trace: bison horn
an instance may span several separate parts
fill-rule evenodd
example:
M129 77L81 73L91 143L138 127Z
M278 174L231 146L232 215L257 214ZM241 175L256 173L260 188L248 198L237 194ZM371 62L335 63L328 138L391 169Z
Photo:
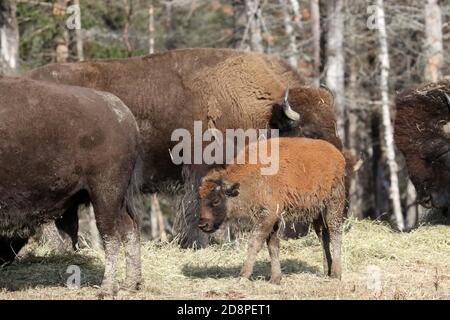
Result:
M450 96L446 93L444 93L445 97L446 97L447 103L449 106L450 108Z
M450 135L450 122L448 122L443 126L443 130L446 135ZM446 93L444 93L444 94L446 98L449 109L449 113L450 111L450 96Z
M299 114L292 109L290 105L288 100L289 92L289 85L286 89L286 90L283 103L283 111L286 116L290 119L294 121L298 121L300 118L300 114Z
M320 87L328 91L330 94L332 98L332 105L334 105L335 97L334 93L329 87L324 84L320 84Z

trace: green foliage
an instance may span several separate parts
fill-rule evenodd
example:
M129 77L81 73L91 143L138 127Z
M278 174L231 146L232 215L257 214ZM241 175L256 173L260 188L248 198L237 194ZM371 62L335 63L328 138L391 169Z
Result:
M40 65L48 63L53 61L55 44L53 39L57 36L58 21L53 18L50 8L36 5L31 5L23 3L19 3L17 6L17 12L20 36L20 50L21 64L22 68L26 70Z

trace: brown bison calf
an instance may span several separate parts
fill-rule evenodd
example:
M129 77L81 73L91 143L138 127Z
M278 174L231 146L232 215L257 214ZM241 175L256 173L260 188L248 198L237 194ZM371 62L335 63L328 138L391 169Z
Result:
M136 288L141 284L140 248L138 226L138 217L133 196L138 191L136 181L136 164L138 156L139 133L135 119L126 106L115 95L84 88L59 85L25 79L0 77L0 265L9 263L40 225L53 220L75 240L78 225L77 208L81 203L92 202L98 229L103 240L106 256L106 265L102 287L108 295L116 289L116 265L121 240L125 244L127 271L125 284L127 288Z
M343 213L345 202L345 160L342 154L328 142L303 138L279 138L279 169L277 174L264 176L259 170L265 166L259 161L255 164L231 165L224 169L212 172L203 179L200 191L200 216L199 227L206 232L215 232L224 221L239 221L239 223L249 223L253 230L249 245L248 254L240 275L246 278L251 276L256 257L266 240L271 260L271 283L279 283L281 279L281 270L279 258L279 246L278 229L281 221L299 221L305 223L313 223L323 248L325 274L337 278L341 278L341 240Z

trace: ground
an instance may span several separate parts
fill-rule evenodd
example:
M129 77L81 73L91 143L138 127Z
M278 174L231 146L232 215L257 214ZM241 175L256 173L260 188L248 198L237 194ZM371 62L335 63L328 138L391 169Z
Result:
M183 250L172 244L145 242L142 246L145 287L140 293L121 292L116 299L450 299L450 225L441 223L425 224L409 233L400 234L381 222L367 221L358 221L351 219L346 222L343 253L344 260L342 281L325 278L322 273L322 252L318 241L313 233L298 240L281 241L281 257L284 276L281 285L273 285L267 282L270 271L270 265L267 250L263 250L259 257L252 281L242 281L237 277L245 255L245 243L213 246L202 250ZM96 299L103 270L103 253L92 249L83 249L77 253L62 255L50 255L44 247L28 248L28 253L10 266L0 270L0 299ZM66 272L69 265L76 265L81 268L81 289L70 289L66 287L67 278L71 275ZM124 276L122 263L120 276Z

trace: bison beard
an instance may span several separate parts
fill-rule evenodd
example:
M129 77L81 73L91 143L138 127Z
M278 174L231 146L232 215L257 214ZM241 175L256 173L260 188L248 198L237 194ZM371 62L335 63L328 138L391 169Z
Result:
M405 157L411 179L418 193L419 201L426 206L432 205L437 208L448 209L450 202L450 87L450 80L442 80L437 82L425 84L418 87L406 90L397 95L396 102L397 111L395 125L395 136L396 144Z
M331 93L327 89L305 86L303 80L293 68L277 57L228 49L184 49L129 59L98 61L68 64L53 64L31 71L27 76L37 79L93 88L115 94L130 108L137 120L142 138L145 189L154 191L168 180L180 181L187 177L190 181L185 181L186 194L176 218L175 229L183 247L206 245L205 237L198 232L195 224L191 224L197 216L196 191L191 187L199 185L199 179L212 167L194 168L194 172L187 173L188 168L173 165L168 151L175 145L169 138L175 129L184 128L192 132L193 121L202 121L204 128L216 128L223 132L227 129L280 129L281 136L302 136L327 140L341 150L342 144L335 130L336 124ZM284 94L289 83L289 105L285 104Z

